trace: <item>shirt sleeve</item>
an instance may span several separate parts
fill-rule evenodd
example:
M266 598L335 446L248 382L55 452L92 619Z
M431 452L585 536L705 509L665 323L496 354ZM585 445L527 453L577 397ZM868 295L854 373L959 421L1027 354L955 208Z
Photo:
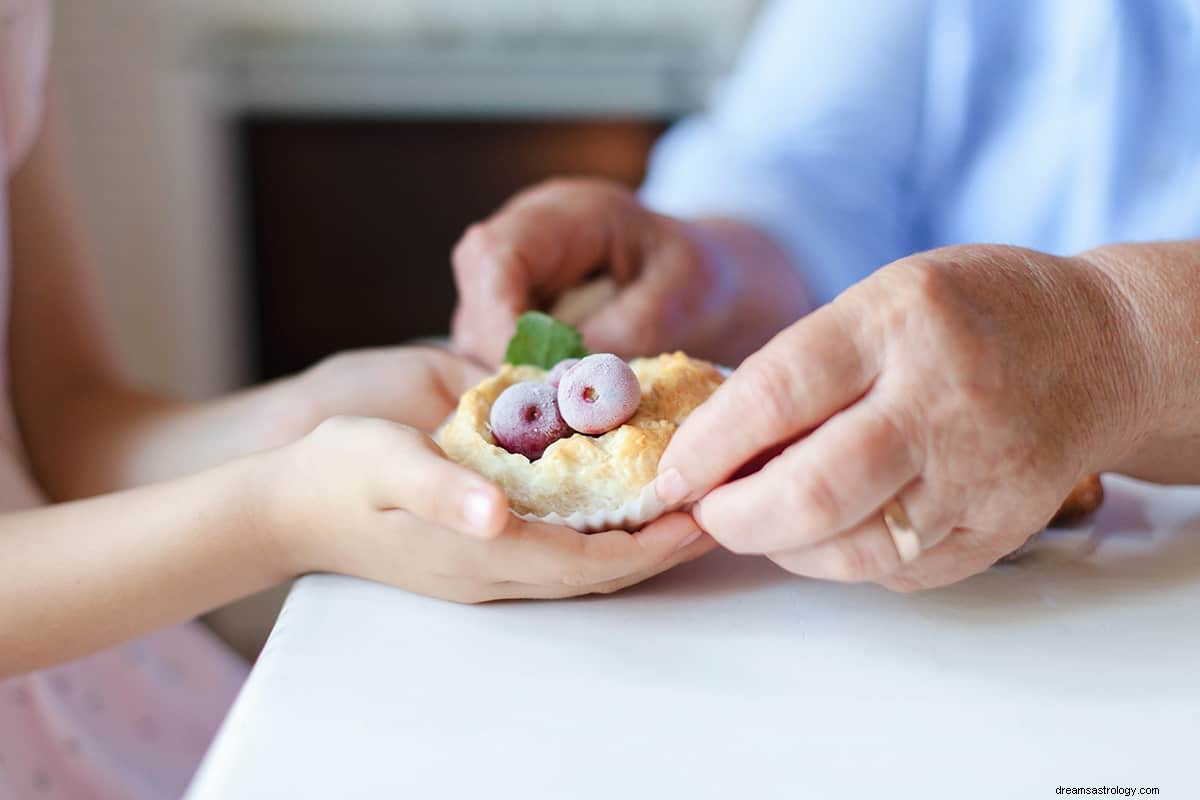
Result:
M706 112L680 122L656 146L641 196L648 207L679 217L722 216L745 220L773 238L804 271L818 302L826 302L879 267L911 252L917 211L913 186L924 90L929 7L926 0L842 0L838 2L779 0L764 7L747 41L739 63Z

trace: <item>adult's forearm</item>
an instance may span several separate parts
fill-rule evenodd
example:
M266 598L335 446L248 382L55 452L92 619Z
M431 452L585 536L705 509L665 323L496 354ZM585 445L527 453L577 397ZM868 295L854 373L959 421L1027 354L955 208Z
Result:
M1111 245L1081 255L1111 281L1122 301L1124 315L1145 367L1145 377L1137 390L1135 412L1144 422L1140 436L1112 469L1149 480L1172 483L1200 483L1200 239L1183 242Z
M0 516L0 678L77 657L195 615L285 580L284 558L257 517L260 464L254 459L245 459L180 480L106 496Z

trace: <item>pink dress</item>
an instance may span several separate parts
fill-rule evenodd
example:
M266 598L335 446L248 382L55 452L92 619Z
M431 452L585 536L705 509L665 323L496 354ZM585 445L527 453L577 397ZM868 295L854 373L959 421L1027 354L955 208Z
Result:
M143 800L180 797L245 676L246 665L198 623L186 623L69 664L0 682L0 800L65 798L71 800ZM0 0L0 174L6 178L0 181L0 354L7 353L9 266L7 182L36 139L50 33L50 12L47 0ZM0 360L0 512L40 505L45 501L28 473L9 398L6 360Z

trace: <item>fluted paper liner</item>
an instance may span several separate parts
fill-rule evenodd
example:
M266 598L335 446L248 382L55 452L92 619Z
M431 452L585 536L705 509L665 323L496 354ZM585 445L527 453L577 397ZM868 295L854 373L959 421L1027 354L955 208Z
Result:
M590 512L575 512L566 516L556 513L541 515L512 512L522 519L528 521L567 526L584 533L591 533L614 529L630 531L636 530L670 511L677 510L682 504L671 506L665 504L658 498L653 481L645 486L639 496L628 501L617 508Z

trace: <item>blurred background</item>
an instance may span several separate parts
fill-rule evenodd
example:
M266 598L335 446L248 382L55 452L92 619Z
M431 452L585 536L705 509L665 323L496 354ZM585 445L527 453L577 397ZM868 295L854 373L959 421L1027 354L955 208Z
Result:
M56 7L56 67L76 182L127 360L141 376L160 387L200 396L302 368L331 351L445 333L454 298L448 251L467 224L486 215L519 188L555 174L594 174L637 185L653 140L672 120L703 103L729 65L756 4L751 0L316 0L61 0Z
M753 0L61 0L56 5L55 67L74 177L126 362L150 384L199 398L302 368L334 351L446 333L454 296L448 253L461 232L520 188L552 175L592 173L636 186L654 140L665 127L717 91L758 3ZM281 589L209 615L209 624L247 656L255 655L284 595Z

